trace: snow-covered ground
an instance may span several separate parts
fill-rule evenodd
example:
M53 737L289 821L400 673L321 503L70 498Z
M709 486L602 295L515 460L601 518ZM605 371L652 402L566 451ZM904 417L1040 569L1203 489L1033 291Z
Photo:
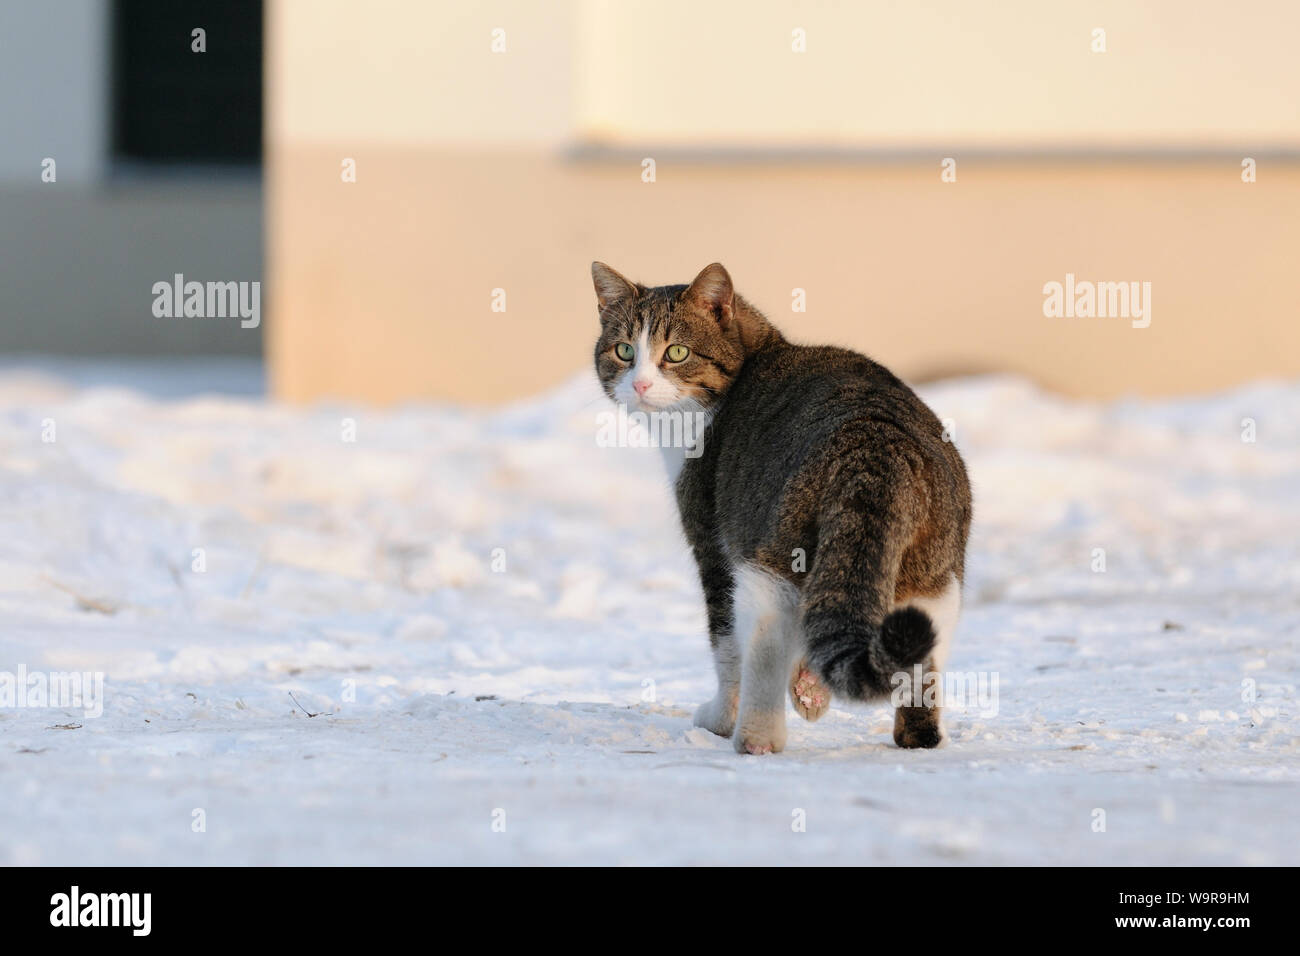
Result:
M998 678L997 712L949 711L949 744L933 752L902 752L891 744L889 708L840 705L814 725L793 716L785 754L739 758L728 742L691 727L693 708L713 691L701 599L654 450L597 447L596 415L606 407L587 377L527 404L492 413L444 407L290 409L248 397L153 399L123 388L76 388L9 368L0 380L0 672L103 672L103 716L68 707L0 706L0 862L56 864L701 863L1300 863L1300 596L1300 384L1263 384L1200 400L1095 404L1055 399L1016 379L978 379L927 387L922 394L953 424L976 486L976 513L963 618L950 669ZM1255 442L1242 441L1244 418L1255 420Z

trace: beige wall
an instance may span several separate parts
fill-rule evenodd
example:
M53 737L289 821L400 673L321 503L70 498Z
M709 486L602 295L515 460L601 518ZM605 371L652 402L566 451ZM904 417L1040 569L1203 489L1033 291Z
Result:
M1164 393L1218 388L1263 375L1300 375L1300 345L1292 288L1300 207L1300 168L1286 152L1297 145L1297 76L1280 35L1296 16L1289 4L1263 4L1225 24L1188 4L1155 4L1139 16L1115 3L1100 21L1013 3L977 18L970 4L881 5L875 30L848 4L754 4L752 17L692 13L675 0L648 11L590 3L352 4L274 0L269 8L268 119L268 342L274 390L282 397L513 399L552 385L587 365L596 324L587 267L597 257L648 283L686 281L709 260L725 261L741 289L794 338L858 346L910 376L1008 369L1076 394ZM1045 319L1042 286L1070 272L1084 280L1152 282L1152 327L1134 330L1124 319ZM1196 159L994 161L984 150L1177 148L1200 143L1217 149ZM842 156L764 162L761 145L906 149L886 163ZM810 23L802 113L781 91L790 82L789 21ZM1075 53L1094 24L1108 27L1107 66ZM617 148L578 162L566 147L595 140ZM746 156L706 161L714 146L754 146ZM1242 183L1239 163L1248 154L1260 160L1258 183ZM690 65L713 49L718 73L704 78ZM958 158L958 182L940 182L941 157ZM657 181L641 182L641 155L657 157ZM506 28L507 54L490 53L491 29ZM340 182L341 158L357 160L357 183ZM808 312L790 312L792 288L807 289ZM781 27L772 52L746 52L766 36ZM506 289L507 312L491 312L492 289ZM876 79L846 83L852 63ZM696 30L667 30L663 23L695 23Z
M927 0L896 2L765 0L632 0L625 2L586 1L576 17L579 31L576 127L585 135L618 141L760 143L814 142L871 145L1031 146L1208 144L1233 146L1242 141L1300 143L1300 71L1296 64L1295 38L1300 35L1300 4L1285 0L1227 7L1217 0L1092 0L1086 3L1033 0ZM1106 53L1091 52L1093 28L1105 30ZM806 53L791 53L793 29L805 32Z
M267 144L306 143L389 145L477 144L486 145L557 143L571 135L575 6L567 0L490 0L483 2L443 0L268 0L266 82ZM506 30L507 52L498 56L491 53L491 31L499 26Z
M919 0L905 3L846 0L481 0L268 0L268 138L273 142L431 146L559 143L578 138L645 145L692 144L950 145L956 147L1144 145L1300 146L1300 79L1294 43L1300 34L1300 3L1276 0L1226 7L1218 0L1093 0L1087 4L1036 0ZM793 54L790 39L795 28L805 30L807 53ZM1093 28L1106 30L1106 53L1091 53ZM506 53L491 53L492 29L505 30Z

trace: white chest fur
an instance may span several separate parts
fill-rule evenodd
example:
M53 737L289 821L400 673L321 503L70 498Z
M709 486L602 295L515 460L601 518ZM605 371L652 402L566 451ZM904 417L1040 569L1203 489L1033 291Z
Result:
M666 469L670 486L675 487L686 461L685 454L687 450L683 447L677 447L661 446L659 450Z

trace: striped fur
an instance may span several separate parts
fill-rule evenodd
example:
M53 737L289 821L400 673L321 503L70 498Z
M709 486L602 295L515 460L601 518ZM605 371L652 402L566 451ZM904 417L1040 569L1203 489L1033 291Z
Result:
M682 524L699 568L719 677L719 695L696 716L702 727L734 736L740 752L775 752L784 745L784 704L774 718L772 686L784 681L799 713L813 720L823 712L830 693L861 701L888 696L899 671L942 664L958 611L971 513L970 490L964 464L931 410L899 378L866 357L844 349L793 345L732 288L730 276L719 263L705 268L692 284L651 288L630 282L601 263L592 265L602 324L595 354L597 373L611 399L626 395L627 364L616 359L617 343L642 340L657 358L674 342L691 348L690 361L658 366L686 402L711 414L700 457L687 459L674 481ZM934 746L942 739L937 709L900 706L894 739L902 746ZM775 611L789 594L793 624Z

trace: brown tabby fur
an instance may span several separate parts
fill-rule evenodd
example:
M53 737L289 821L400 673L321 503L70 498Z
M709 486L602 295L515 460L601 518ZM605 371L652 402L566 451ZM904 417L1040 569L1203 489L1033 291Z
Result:
M739 696L741 711L746 707L737 661L745 659L747 635L735 635L737 574L743 567L787 583L796 597L806 665L834 692L859 700L888 695L896 674L929 660L937 636L927 613L905 606L910 599L940 595L954 578L961 583L971 516L970 490L963 461L932 411L897 377L865 356L841 348L793 345L754 307L734 291L728 272L718 263L706 267L690 285L649 287L631 282L599 262L592 267L602 325L595 349L596 372L610 397L629 366L614 353L618 342L636 343L646 327L655 355L671 344L686 345L691 355L679 364L661 359L658 367L683 393L712 415L699 458L687 458L674 485L682 523L699 569L719 674L721 711ZM923 707L899 707L895 738L901 746L935 746L940 740L938 714ZM712 720L711 730L727 730L726 715ZM806 554L804 569L791 557ZM783 746L783 728L771 750Z

